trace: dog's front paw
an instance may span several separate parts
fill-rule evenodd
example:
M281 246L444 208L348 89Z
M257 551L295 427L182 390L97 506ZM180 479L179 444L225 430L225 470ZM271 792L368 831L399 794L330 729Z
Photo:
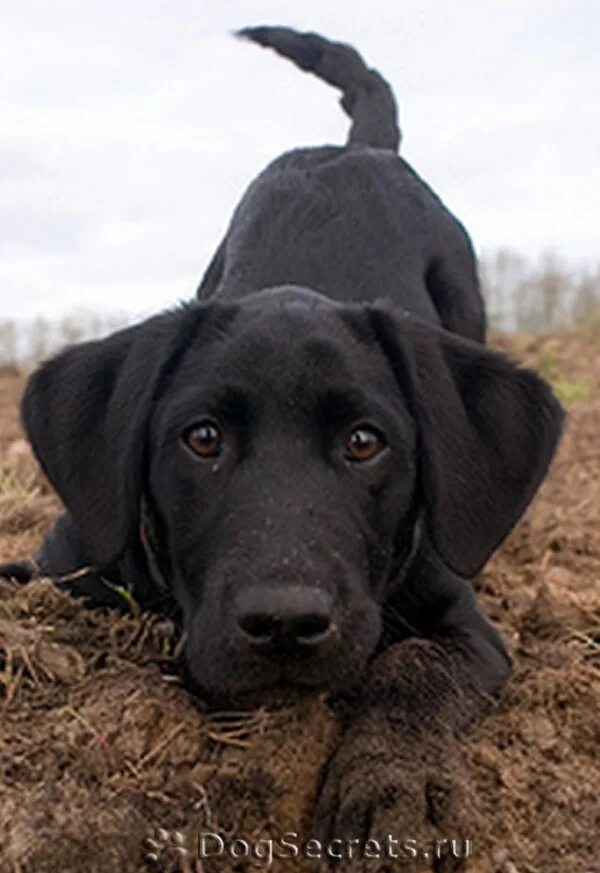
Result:
M317 805L314 823L317 837L326 850L332 866L341 862L344 869L377 873L402 863L407 871L434 870L440 873L463 870L469 850L460 820L461 815L451 774L451 751L441 739L426 736L407 738L396 732L383 713L377 712L364 717L350 729L326 770Z
M39 569L33 559L24 559L0 564L0 578L14 581L22 584L30 581L40 575Z
M339 840L345 845L357 840L363 845L367 840L381 841L388 836L416 837L415 831L425 820L427 812L423 774L416 761L407 760L405 755L399 754L398 744L388 744L374 718L368 724L358 725L345 737L339 749L330 762L324 777L317 805L315 821L318 837L324 844Z

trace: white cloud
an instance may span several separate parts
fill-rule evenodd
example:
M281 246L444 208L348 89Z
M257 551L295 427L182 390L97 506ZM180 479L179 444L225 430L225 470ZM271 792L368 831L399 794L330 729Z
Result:
M595 0L504 0L465 0L451 4L429 0L404 8L389 0L358 4L334 0L317 8L267 0L233 0L224 5L202 0L105 0L38 2L23 1L4 14L0 44L5 72L0 87L4 132L0 155L0 297L2 314L36 314L81 305L150 310L191 294L245 186L267 161L294 145L344 141L347 125L333 91L269 53L229 38L228 31L248 23L277 22L320 31L353 44L392 81L400 102L404 154L465 222L480 248L511 245L531 254L554 247L572 259L598 260L598 222L600 94L600 7Z

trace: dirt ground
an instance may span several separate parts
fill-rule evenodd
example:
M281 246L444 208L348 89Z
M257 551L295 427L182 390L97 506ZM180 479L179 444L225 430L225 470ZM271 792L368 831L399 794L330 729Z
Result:
M202 829L249 835L279 834L307 827L319 772L338 740L338 724L324 697L277 699L252 712L209 713L181 686L176 669L177 639L168 621L148 616L119 617L114 613L86 610L46 581L23 587L0 582L0 870L9 873L139 873L154 869L190 871L245 871L256 868L257 860L198 862L192 839ZM473 856L468 868L473 873L600 873L600 370L600 335L591 333L495 341L550 378L569 409L569 425L551 474L530 511L475 584L488 614L499 624L514 653L516 673L496 711L465 741L461 768L462 810L472 826ZM0 374L0 562L30 552L60 507L34 466L20 432L16 412L23 376L7 367ZM274 862L273 870L318 869L289 862Z

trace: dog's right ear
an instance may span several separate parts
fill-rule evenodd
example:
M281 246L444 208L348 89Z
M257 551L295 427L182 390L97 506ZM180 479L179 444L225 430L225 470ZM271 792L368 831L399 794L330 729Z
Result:
M548 385L533 371L523 368L496 351L446 331L389 306L377 304L369 308L372 328L413 414L419 435L420 484L431 543L446 565L461 577L473 578L523 514L547 472L562 431L564 411Z
M104 567L122 553L137 531L138 515L146 464L146 433L153 402L158 397L165 378L175 368L182 353L192 340L206 314L207 306L193 303L118 332L103 340L87 342L69 348L45 363L29 378L22 403L22 420L35 454L49 480L76 521L91 562Z

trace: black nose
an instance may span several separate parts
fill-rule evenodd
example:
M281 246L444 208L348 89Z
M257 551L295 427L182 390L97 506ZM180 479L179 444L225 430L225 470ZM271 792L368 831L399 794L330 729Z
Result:
M312 652L330 637L334 629L332 618L332 597L320 589L297 586L279 589L254 587L240 591L236 605L236 620L246 642L253 648L266 654L289 650Z

